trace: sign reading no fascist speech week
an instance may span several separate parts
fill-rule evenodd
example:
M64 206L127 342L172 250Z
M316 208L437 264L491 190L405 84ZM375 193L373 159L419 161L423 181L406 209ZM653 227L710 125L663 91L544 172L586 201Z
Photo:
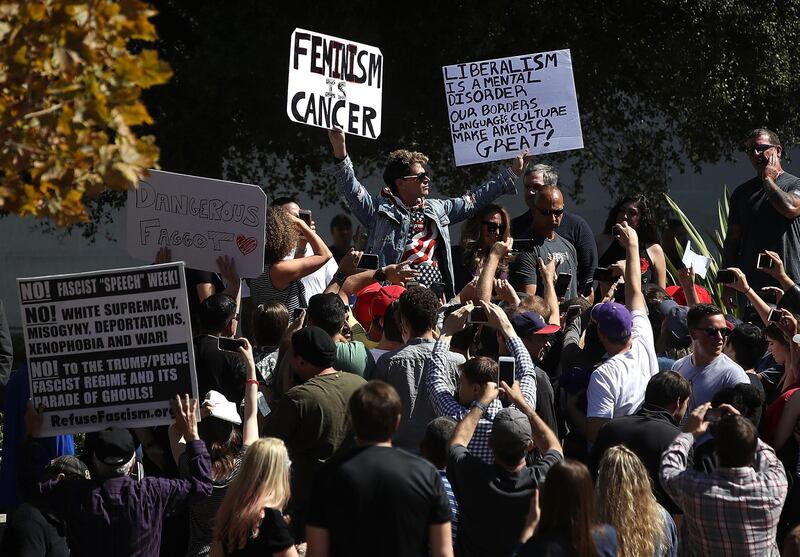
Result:
M197 399L197 386L183 262L151 266L32 278L18 278L18 282L31 396L34 407L44 406L43 436L104 429L108 427L140 427L170 424L169 401L177 394L188 394Z
M348 134L374 139L380 136L383 75L383 57L381 51L375 47L298 28L291 35L287 105L287 115L292 121L327 129L334 127L341 128Z
M450 128L457 166L508 159L527 149L531 155L583 148L583 140L573 76L570 50L558 50L548 52L477 62L464 63L443 67L443 73Z

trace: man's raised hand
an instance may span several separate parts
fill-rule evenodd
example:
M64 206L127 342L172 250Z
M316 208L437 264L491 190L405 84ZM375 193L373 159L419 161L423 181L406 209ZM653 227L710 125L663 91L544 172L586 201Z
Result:
M329 140L330 140L335 158L339 159L343 159L347 157L345 134L343 129L337 128L333 128L328 131Z

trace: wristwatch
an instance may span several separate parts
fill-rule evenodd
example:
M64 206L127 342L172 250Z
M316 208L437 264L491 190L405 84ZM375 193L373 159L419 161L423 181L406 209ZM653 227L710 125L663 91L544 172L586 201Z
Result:
M387 279L387 275L384 269L382 268L378 268L373 275L373 279L377 282L381 283L386 281Z
M482 414L482 415L486 413L488 408L486 408L488 407L480 402L480 401L476 400L471 404L470 409L476 407L480 409Z
M341 285L345 280L346 279L346 275L343 271L338 271L334 274L333 278L333 282L335 282Z

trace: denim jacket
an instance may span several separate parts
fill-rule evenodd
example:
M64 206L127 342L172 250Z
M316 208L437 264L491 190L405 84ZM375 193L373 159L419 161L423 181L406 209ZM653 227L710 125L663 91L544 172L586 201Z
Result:
M404 250L410 225L410 216L406 209L381 196L372 196L355 176L351 159L347 156L343 161L328 169L328 173L336 178L337 190L344 198L358 220L368 228L367 253L377 254L380 266L399 263ZM516 175L508 168L493 179L460 197L442 200L425 198L422 211L436 224L445 259L438 264L446 264L447 270L442 269L442 273L451 291L454 283L449 226L468 218L503 194L516 194Z

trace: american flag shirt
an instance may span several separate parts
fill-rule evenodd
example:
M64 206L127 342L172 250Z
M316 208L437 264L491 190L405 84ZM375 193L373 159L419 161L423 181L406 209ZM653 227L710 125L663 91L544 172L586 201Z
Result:
M776 541L776 532L782 508L787 494L788 484L784 468L772 448L759 439L754 467L719 468L710 474L687 468L688 454L694 443L693 434L681 433L663 454L660 475L662 486L684 513L683 528L686 533L680 540L680 556L780 557Z

